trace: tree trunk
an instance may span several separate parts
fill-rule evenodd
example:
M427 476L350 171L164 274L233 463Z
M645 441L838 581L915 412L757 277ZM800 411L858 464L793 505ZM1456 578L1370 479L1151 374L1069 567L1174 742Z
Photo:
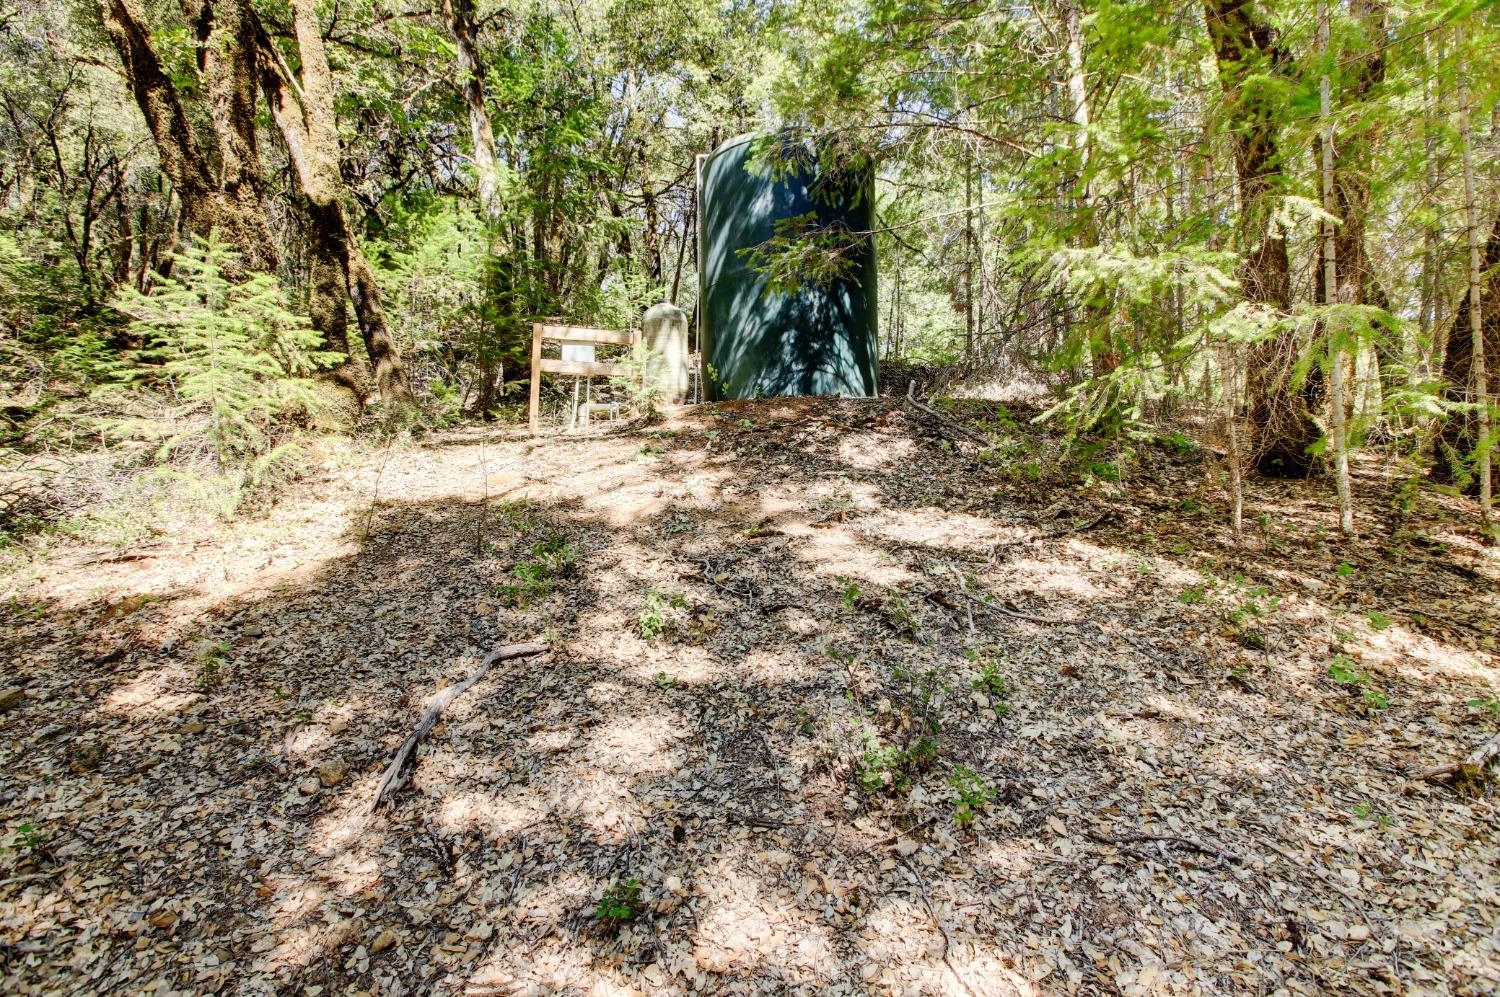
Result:
M1338 245L1337 204L1331 99L1331 83L1326 68L1320 78L1320 121L1322 132L1320 174L1323 211L1335 217L1322 223L1322 276L1326 288L1338 284ZM1330 350L1331 417L1330 422L1341 533L1353 533L1352 503L1345 427L1344 376L1344 350L1333 346ZM1319 32L1322 54L1327 58L1330 42L1330 15L1327 0L1320 0L1318 7Z
M209 30L204 70L215 124L231 133L249 131L250 144L217 150L225 179L233 185L230 190L213 177L209 158L193 129L179 93L152 44L149 26L136 0L101 0L102 21L120 58L124 77L154 139L160 165L181 199L186 227L190 235L205 236L215 229L239 252L246 270L275 270L275 260L259 189L259 165L253 142L254 105L253 92L247 110L241 93L235 98L224 79L233 76L231 66L242 66L246 57L241 50L245 39L236 26L250 15L245 0L229 0L228 5L239 13L226 20L226 28ZM246 170L256 174L255 184L245 185ZM220 116L238 116L220 125Z
M493 128L486 103L485 70L478 51L474 0L441 0L441 12L455 44L456 57L462 77L462 93L471 132L479 204L482 215L493 224L499 215L497 160Z
M1240 201L1239 238L1247 253L1238 273L1246 299L1284 313L1291 301L1290 266L1285 238L1272 223L1273 201L1283 178L1278 138L1279 116L1285 106L1283 96L1259 78L1266 67L1275 72L1286 59L1268 25L1256 19L1247 0L1204 0L1206 22L1216 53L1220 82L1233 125L1237 187ZM1248 359L1247 391L1250 396L1250 419L1254 437L1250 456L1257 471L1269 477L1305 478L1313 465L1309 449L1322 436L1301 392L1292 389L1292 374L1299 348L1293 332L1281 331L1268 341L1256 345Z
M1456 403L1473 403L1476 399L1475 360L1476 326L1472 316L1477 302L1479 320L1477 327L1484 346L1482 359L1487 385L1486 395L1493 397L1500 392L1500 218L1496 219L1483 251L1482 259L1471 261L1471 284L1460 299L1448 327L1442 369L1444 399ZM1478 496L1481 491L1479 478L1470 470L1469 461L1480 439L1481 427L1477 412L1460 410L1449 415L1442 425L1437 442L1432 478L1439 483L1464 484L1466 493ZM1476 286L1475 273L1486 275L1481 286ZM1495 476L1491 468L1492 488Z
M200 73L208 99L208 114L217 142L219 185L226 203L232 207L220 227L226 240L241 248L247 269L274 273L279 262L264 209L265 186L256 133L259 49L256 40L255 20L248 0L200 0L195 10L187 1L185 9L198 31Z
M509 289L509 269L505 262L509 252L502 220L498 186L497 154L492 123L488 112L484 65L477 46L477 27L473 0L441 0L440 11L455 45L456 58L462 78L461 89L470 129L479 208L488 229L490 264L487 280L496 300L503 300ZM498 358L497 330L490 328L487 342L481 340L475 353L480 378L473 411L484 417L495 408L497 398L497 382L503 375Z
M1370 177L1380 130L1379 125L1361 119L1357 114L1332 141L1334 197L1330 211L1341 220L1334 233L1336 273L1331 285L1320 268L1315 277L1315 299L1320 303L1366 305L1387 308L1390 302L1376 279L1366 244L1371 190ZM1382 0L1352 0L1349 11L1358 21L1362 33L1356 52L1345 49L1339 62L1342 72L1341 105L1348 107L1362 104L1385 80L1386 7ZM1383 396L1398 387L1404 379L1400 376L1401 360L1399 345L1382 332L1374 340ZM1306 386L1311 406L1316 410L1323 405L1321 371L1311 372ZM1319 137L1319 155L1324 140Z
M333 266L338 266L348 298L352 304L381 399L396 408L413 402L409 380L384 312L381 292L349 223L343 203L344 185L340 170L333 83L314 3L309 0L294 0L293 13L301 65L300 90L264 30L257 30L263 52L262 88L295 168L297 182L309 204L309 216L313 225L319 279L312 282L321 298L308 309L324 317L320 333L336 339L339 325L332 302L326 299Z

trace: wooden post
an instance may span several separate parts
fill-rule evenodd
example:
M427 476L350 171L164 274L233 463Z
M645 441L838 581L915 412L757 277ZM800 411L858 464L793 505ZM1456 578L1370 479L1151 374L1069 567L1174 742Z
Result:
M531 374L529 404L529 429L532 434L539 432L540 383L542 351L542 325L534 322L533 329L531 355Z

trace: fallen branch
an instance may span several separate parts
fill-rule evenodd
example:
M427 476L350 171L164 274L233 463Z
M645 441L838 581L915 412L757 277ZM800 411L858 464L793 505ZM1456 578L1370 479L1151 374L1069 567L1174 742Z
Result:
M928 406L916 400L914 394L915 382L909 382L906 401L914 407L935 419L940 423L978 443L982 447L988 449L992 444L985 436L945 416Z
M1417 780L1430 781L1447 781L1462 775L1467 775L1471 778L1479 778L1488 767L1500 761L1500 733L1477 745L1463 760L1438 765L1416 771L1412 777Z
M1088 830L1085 835L1097 842L1118 847L1128 847L1133 844L1154 843L1165 845L1175 845L1185 849L1216 858L1220 864L1229 861L1240 863L1244 861L1242 856L1231 850L1204 844L1181 835L1132 832L1114 836Z
M485 657L479 666L462 681L442 690L433 697L416 727L404 742L383 774L370 807L371 812L375 811L386 797L406 781L415 763L415 751L421 741L435 726L442 712L460 695L481 679L496 662L544 653L549 648L543 642L527 642L500 647Z

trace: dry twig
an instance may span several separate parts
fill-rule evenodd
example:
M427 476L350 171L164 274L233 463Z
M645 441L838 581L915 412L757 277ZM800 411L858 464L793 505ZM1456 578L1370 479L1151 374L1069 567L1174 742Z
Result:
M371 813L378 808L383 799L405 781L414 762L414 753L421 740L434 728L443 710L487 673L495 662L544 653L548 648L543 642L527 642L504 646L490 653L472 673L460 682L442 690L433 697L417 726L404 742L384 772L370 806Z
M1500 762L1500 733L1477 745L1463 760L1445 763L1419 770L1413 773L1413 779L1427 781L1448 781L1465 774L1471 777L1478 777L1490 766Z
M933 418L943 425L954 431L963 435L976 442L983 447L988 448L992 445L989 440L981 434L945 416L928 406L916 400L914 395L915 383L911 382L908 386L906 401L915 408Z

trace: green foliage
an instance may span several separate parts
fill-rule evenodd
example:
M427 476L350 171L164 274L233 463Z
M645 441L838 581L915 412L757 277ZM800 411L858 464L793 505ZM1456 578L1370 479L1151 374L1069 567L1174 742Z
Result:
M641 908L642 885L639 879L633 877L623 881L618 878L614 879L598 902L595 912L595 917L605 928L613 928L635 919Z
M754 247L737 251L747 260L750 267L765 276L769 290L782 293L794 293L806 286L828 285L852 277L858 264L862 236L840 221L822 222L813 211L800 215L776 220L772 237Z
M996 797L996 788L981 777L977 772L965 766L956 766L948 781L955 794L953 818L958 827L965 828L971 826L979 815Z
M1184 605L1194 605L1203 603L1206 599L1206 588L1203 584L1189 586L1180 593L1177 600Z
M867 793L887 791L905 792L910 789L913 777L931 766L938 754L938 742L934 736L923 734L906 746L886 744L871 736L868 748L858 758L855 768L856 783L861 790Z
M637 629L643 640L652 640L661 635L667 630L669 623L667 614L670 609L679 609L687 607L685 597L679 592L664 592L653 588L646 593L645 606L637 616Z
M1000 666L997 653L993 651L970 649L965 654L975 665L977 670L970 683L973 689L986 695L997 714L1002 716L1010 713L1010 706L1007 701L1010 693L1008 682Z
M549 531L542 538L531 545L524 556L511 569L510 580L501 584L498 590L503 601L510 606L523 607L550 594L561 580L572 574L578 559L577 550L561 535Z
M1373 684L1371 676L1366 672L1357 670L1353 660L1343 655L1337 655L1328 667L1328 675L1339 684L1356 688L1360 691L1362 704L1367 710L1384 709L1389 706L1389 700L1385 693Z
M1094 462L1089 465L1089 473L1092 477L1106 482L1115 483L1121 479L1121 472L1116 464L1108 462Z
M195 682L203 691L215 691L223 685L230 647L225 641L204 642L193 653L195 664Z
M181 404L167 421L133 419L114 423L117 433L158 439L160 457L205 446L221 467L247 463L261 466L283 458L287 452L278 450L278 420L295 412L311 416L327 406L309 378L316 369L337 363L342 356L319 349L319 338L304 318L287 311L276 278L258 273L237 284L228 275L239 267L238 256L214 234L196 240L173 258L172 277L162 279L150 295L126 289L115 299L115 306L133 319L132 330L152 344L143 356L161 365L141 372L141 377L164 386Z
M8 849L19 853L32 854L42 851L47 839L47 834L37 826L29 822L25 822L16 826Z

